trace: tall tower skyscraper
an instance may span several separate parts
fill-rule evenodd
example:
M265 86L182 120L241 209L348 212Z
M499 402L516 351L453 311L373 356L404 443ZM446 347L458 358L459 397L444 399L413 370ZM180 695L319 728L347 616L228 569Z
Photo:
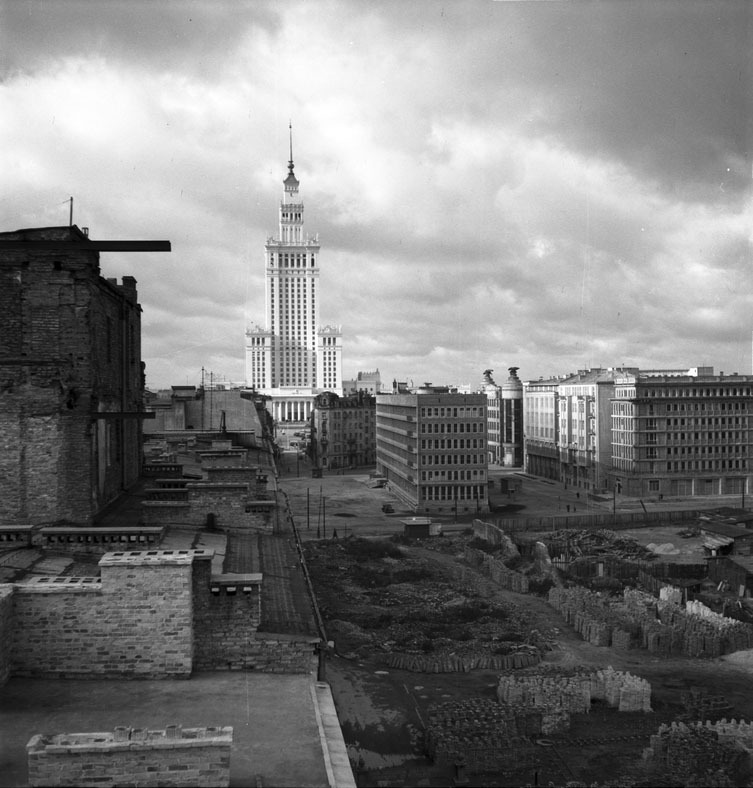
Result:
M299 194L299 182L294 173L291 127L288 173L283 182L283 194L279 209L279 238L269 237L265 245L265 284L266 328L251 324L246 331L246 383L254 389L271 397L270 410L277 421L301 422L309 418L315 395L326 390L341 394L342 384L341 359L342 334L339 326L319 326L319 236L310 237L304 234L304 206Z

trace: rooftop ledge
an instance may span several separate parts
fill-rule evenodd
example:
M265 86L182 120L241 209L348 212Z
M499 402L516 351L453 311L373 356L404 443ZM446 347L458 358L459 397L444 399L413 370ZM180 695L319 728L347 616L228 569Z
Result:
M187 565L198 559L211 560L214 554L213 550L195 549L197 550L161 550L110 552L106 553L99 561L99 567L117 566L154 565Z

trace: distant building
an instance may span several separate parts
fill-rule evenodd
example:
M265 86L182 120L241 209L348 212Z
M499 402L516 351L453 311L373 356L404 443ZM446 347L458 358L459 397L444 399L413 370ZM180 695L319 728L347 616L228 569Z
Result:
M753 454L753 376L713 374L713 368L702 368L676 375L634 371L617 377L610 416L612 423L612 483L618 491L634 496L657 495L684 496L744 494L751 491L751 458Z
M561 481L575 488L591 491L606 489L611 465L611 401L614 391L615 370L598 368L580 371L561 380L558 387L558 441Z
M162 396L150 398L145 406L147 411L154 413L154 418L144 423L144 432L147 436L180 432L194 432L197 436L204 432L224 432L233 433L235 443L239 445L254 445L262 439L264 431L254 399L249 393L238 389L208 389L187 385L173 387Z
M558 378L526 382L524 389L524 468L530 474L553 480L560 480L559 444L558 439L559 435Z
M304 206L299 197L299 182L294 173L291 138L290 158L279 210L279 238L268 238L265 248L266 326L250 325L246 331L246 385L269 397L268 406L275 422L303 423L309 420L316 395L324 391L342 392L342 335L340 326L320 326L319 257L320 246L317 237L311 238L303 234Z
M560 378L525 383L525 469L530 473L552 479L589 491L611 491L634 497L671 497L741 495L751 492L753 376L714 374L713 366L648 370L614 368L587 370Z
M386 478L389 486L414 512L424 514L448 514L488 511L487 419L485 394L461 394L433 391L428 384L415 393L378 395L376 409L377 470Z
M338 469L374 465L376 460L376 401L374 397L362 391L357 394L345 397L340 397L333 393L327 392L316 397L311 423L312 446L310 451L314 464L321 468Z
M356 379L347 380L343 381L343 391L346 396L355 393L363 391L374 396L381 393L381 382L380 373L378 369L372 372L364 372L358 371Z
M76 226L31 229L0 233L0 425L0 477L3 481L0 499L0 524L33 524L63 521L88 525L103 508L136 482L141 472L144 375L141 357L141 313L134 277L124 276L121 283L100 276L99 251L158 251L159 242L94 242Z

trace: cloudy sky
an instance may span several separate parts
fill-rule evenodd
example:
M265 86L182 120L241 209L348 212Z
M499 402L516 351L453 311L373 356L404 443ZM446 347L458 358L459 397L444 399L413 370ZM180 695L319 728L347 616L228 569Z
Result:
M378 368L386 382L478 383L488 367L500 383L514 364L526 380L596 366L678 367L705 364L750 375L753 320L751 184L753 5L745 0L603 0L599 2L496 2L492 0L332 1L2 0L0 7L0 230L67 224L73 195L74 221L96 239L169 239L171 254L103 254L103 276L135 275L143 308L143 353L150 388L200 382L202 367L219 379L244 380L244 326L264 320L264 242L277 232L277 213L288 156L288 121L293 123L295 169L306 210L306 231L320 235L321 322L342 325L344 377Z

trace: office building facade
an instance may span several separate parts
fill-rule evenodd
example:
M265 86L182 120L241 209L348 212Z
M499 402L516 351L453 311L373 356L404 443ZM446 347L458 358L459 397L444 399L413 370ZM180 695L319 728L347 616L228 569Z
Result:
M485 394L434 393L428 390L420 393L377 395L376 418L377 471L385 477L391 490L416 513L427 514L479 513L488 511L487 398Z
M680 375L646 372L628 373L616 379L611 411L612 447L612 485L619 492L633 496L660 496L682 497L693 496L744 495L751 491L751 459L753 455L753 433L751 422L753 414L753 376L713 374L713 368L699 368Z

